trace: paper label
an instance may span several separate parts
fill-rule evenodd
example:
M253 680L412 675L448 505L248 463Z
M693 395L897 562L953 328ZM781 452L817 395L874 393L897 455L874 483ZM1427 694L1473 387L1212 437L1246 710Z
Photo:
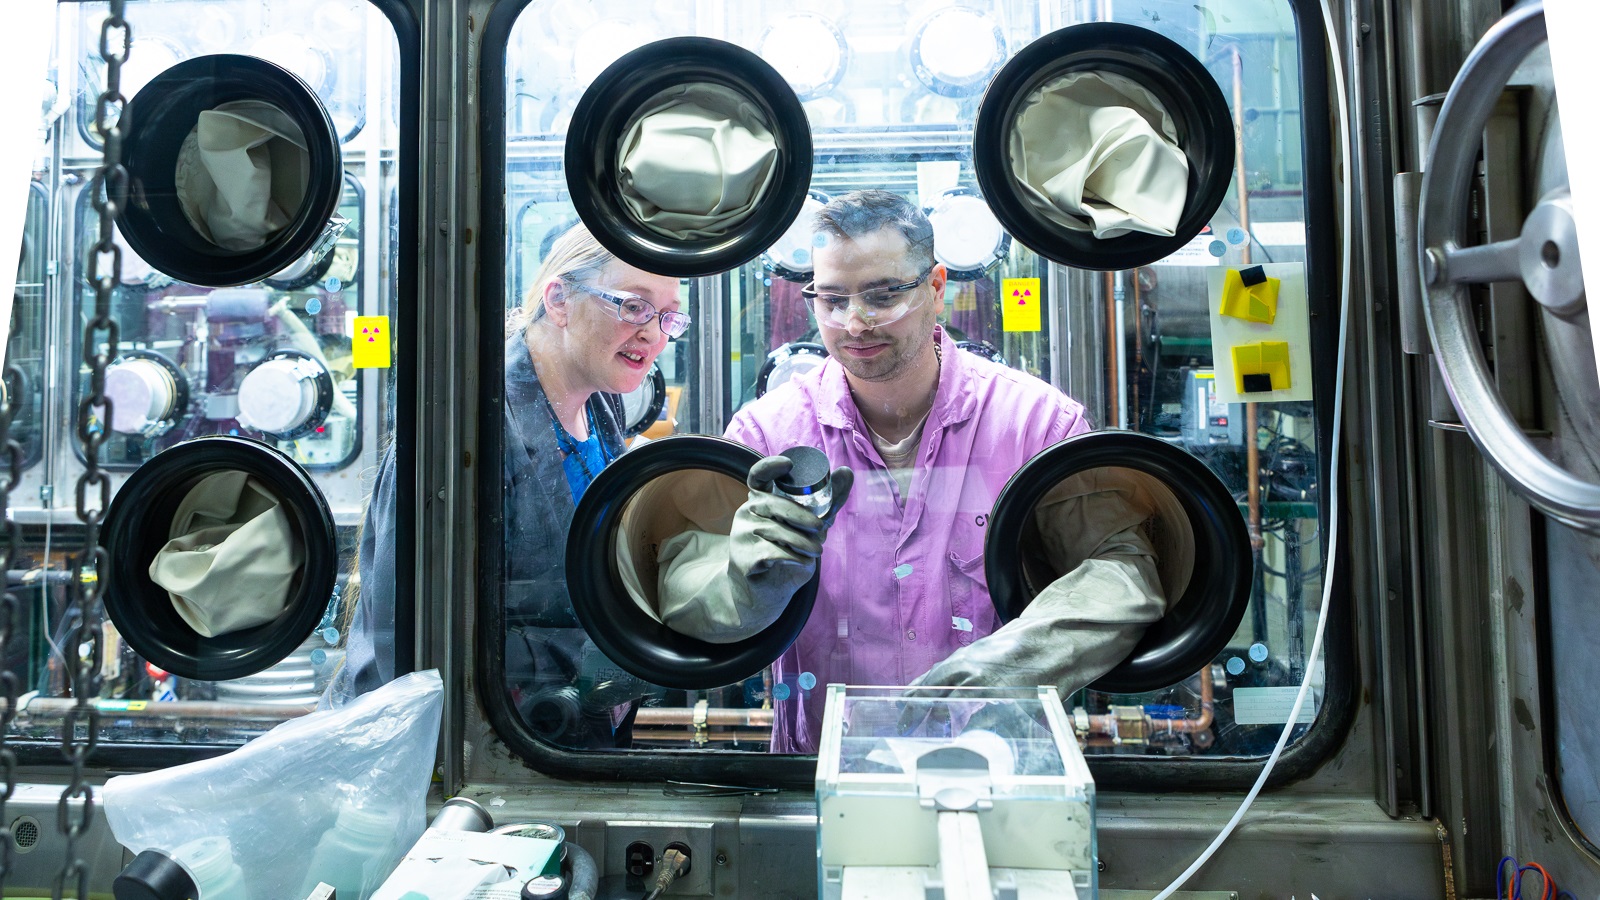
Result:
M352 346L353 366L358 369L367 368L389 368L391 364L391 337L389 316L356 316L353 323Z
M1221 255L1213 252L1213 243L1226 247L1210 226L1206 226L1203 230L1181 248L1158 262L1157 265L1200 267L1219 266L1222 261Z
M1291 686L1244 688L1235 688L1233 693L1235 723L1255 725L1281 725L1286 723L1299 690L1299 685ZM1317 691L1313 687L1303 704L1296 722L1300 724L1310 724L1314 719L1319 706Z
M1252 222L1250 229L1257 241L1264 246L1304 246L1306 242L1305 225L1300 222Z
M1007 278L1002 280L1002 326L1004 332L1036 332L1041 330L1041 278Z
M944 192L958 186L961 165L959 160L924 160L916 163L916 171L918 198L919 206L932 207L940 199Z

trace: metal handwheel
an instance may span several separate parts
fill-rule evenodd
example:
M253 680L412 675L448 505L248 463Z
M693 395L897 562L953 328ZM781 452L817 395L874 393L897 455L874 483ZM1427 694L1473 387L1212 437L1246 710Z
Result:
M1428 328L1445 386L1462 421L1478 448L1519 494L1544 513L1586 531L1600 531L1600 486L1574 477L1533 447L1498 395L1479 342L1467 288L1469 284L1522 280L1530 294L1552 314L1567 320L1585 315L1586 305L1576 231L1570 198L1564 189L1545 195L1526 219L1519 237L1480 246L1463 246L1467 232L1466 209L1482 131L1506 84L1525 57L1547 39L1543 3L1535 3L1513 10L1487 32L1460 70L1445 100L1429 150L1421 194L1418 243Z

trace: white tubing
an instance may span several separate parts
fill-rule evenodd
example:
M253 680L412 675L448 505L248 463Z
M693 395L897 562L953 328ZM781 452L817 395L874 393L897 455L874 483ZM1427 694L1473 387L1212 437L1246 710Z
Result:
M1337 559L1340 521L1339 490L1339 452L1342 428L1348 315L1353 267L1353 196L1351 147L1343 64L1329 1L1320 0L1336 96L1336 108L1344 182L1342 194L1342 276L1332 435L1329 450L1332 454L1329 479L1322 489L1329 498L1328 552L1325 560L1321 611L1306 666L1306 672L1283 730L1260 774L1237 810L1214 840L1186 870L1153 899L1166 900L1209 860L1239 824L1268 780L1288 741L1310 691L1310 685L1320 657L1331 601L1334 565Z

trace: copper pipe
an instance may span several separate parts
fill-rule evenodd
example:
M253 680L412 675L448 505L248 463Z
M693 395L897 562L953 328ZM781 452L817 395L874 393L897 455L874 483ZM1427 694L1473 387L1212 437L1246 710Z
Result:
M774 711L770 709L742 709L712 708L707 710L704 723L708 726L727 727L771 728L774 720ZM691 727L695 725L695 711L691 708L646 707L638 709L635 719L636 726L686 726Z
M1249 533L1252 548L1257 554L1264 548L1264 538L1261 528L1261 511L1260 454L1257 438L1258 424L1258 411L1256 403L1246 403L1245 437L1247 453Z
M745 732L708 732L697 738L693 731L685 730L643 730L635 729L632 733L632 738L635 742L688 743L698 742L727 743L737 742L757 743L770 741L770 730L756 730Z
M283 721L309 713L317 707L315 701L298 704L239 703L215 701L126 701L101 699L96 702L102 717L150 719L154 718ZM21 708L20 716L31 719L62 719L77 703L76 699L38 697L29 701ZM0 707L5 701L0 697Z
M1164 720L1152 722L1152 731L1160 730L1164 724L1167 731L1192 734L1210 729L1214 721L1214 694L1211 676L1211 666L1207 665L1197 673L1200 681L1201 697L1200 702L1201 710L1199 716L1193 719Z
M1241 251L1242 264L1248 266L1252 260L1252 237L1250 228L1249 197L1246 172L1244 129L1244 105L1242 83L1242 57L1238 49L1233 48L1233 79L1232 92L1235 132L1235 172L1239 223L1245 237ZM1261 501L1258 435L1258 411L1256 403L1246 402L1245 407L1245 421L1244 436L1247 452L1247 461L1249 534L1253 551L1259 553L1264 545L1261 527Z
M1193 719L1156 720L1146 715L1145 724L1147 732L1152 733L1159 731L1194 734L1210 729L1214 722L1214 692L1211 676L1211 668L1208 664L1197 673L1200 680L1201 697L1200 702L1201 710L1199 716ZM1111 736L1117 733L1117 720L1114 714L1089 715L1089 729L1087 734L1091 736Z

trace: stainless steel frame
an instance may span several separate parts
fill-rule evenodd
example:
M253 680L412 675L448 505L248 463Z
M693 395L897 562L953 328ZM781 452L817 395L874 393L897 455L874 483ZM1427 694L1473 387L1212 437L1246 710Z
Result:
M1426 286L1428 323L1444 383L1473 440L1493 464L1536 508L1582 530L1600 530L1600 485L1582 481L1548 460L1528 439L1494 384L1479 341L1466 286L1471 283L1549 279L1562 273L1541 274L1541 268L1560 270L1563 264L1546 250L1569 238L1566 268L1575 267L1575 241L1569 228L1563 230L1559 204L1547 198L1523 226L1524 236L1481 246L1471 246L1464 219L1479 135L1515 69L1545 38L1543 3L1521 5L1487 33L1459 73L1436 124L1421 194L1419 264ZM1555 306L1572 314L1571 301Z
M1434 362L1406 355L1399 336L1401 262L1393 257L1392 172L1420 170L1430 123L1410 102L1441 89L1483 26L1500 12L1493 0L1355 0L1338 6L1353 83L1360 268L1354 290L1345 488L1355 555L1348 601L1354 604L1365 702L1343 746L1311 778L1262 796L1242 829L1186 890L1232 891L1238 896L1484 896L1493 890L1490 863L1508 850L1543 861L1580 895L1600 891L1600 865L1560 816L1541 759L1548 730L1540 681L1538 519L1456 430L1428 427L1429 419L1449 421ZM501 818L554 819L596 856L613 896L621 893L621 845L641 834L661 845L673 834L705 847L686 896L807 897L815 895L815 816L811 795L668 797L660 784L557 783L514 760L482 721L472 658L478 540L499 525L477 502L479 475L498 483L497 461L481 458L477 406L482 379L499 379L478 358L483 315L474 301L482 256L479 203L479 46L490 13L516 0L412 0L425 34L420 149L424 174L418 233L402 238L419 265L415 369L415 489L405 494L415 515L416 663L443 673L448 697L440 747L441 793L474 796ZM1158 890L1193 858L1234 810L1240 795L1102 793L1100 800L1102 886ZM1458 148L1459 179L1436 164L1432 176L1454 188L1426 218L1433 249L1466 242L1465 189L1474 181L1478 126L1452 124L1457 104L1436 141ZM1052 278L1052 327L1099 336L1106 325L1089 275ZM1502 358L1538 355L1540 330L1527 321L1533 306L1514 296L1490 299L1493 351ZM52 771L34 771L8 809L38 819L42 838L17 871L44 859L56 871ZM1483 188L1489 241L1514 234L1527 201L1494 162ZM1506 445L1521 448L1523 429L1542 427L1535 373L1514 384L1504 366L1495 388L1512 423ZM1051 370L1066 389L1104 409L1104 372L1069 368L1081 355L1058 346ZM1440 286L1428 300L1434 318L1472 324L1464 288ZM1479 60L1472 84L1490 84L1473 108L1487 120L1509 71ZM104 889L123 858L97 817L96 885ZM1490 160L1528 155L1509 119L1500 120ZM1480 352L1475 329L1464 328L1452 344L1432 335L1441 353ZM725 390L702 392L703 414L720 414ZM1581 334L1545 329L1545 341L1581 344ZM720 361L721 341L707 341L702 362Z

